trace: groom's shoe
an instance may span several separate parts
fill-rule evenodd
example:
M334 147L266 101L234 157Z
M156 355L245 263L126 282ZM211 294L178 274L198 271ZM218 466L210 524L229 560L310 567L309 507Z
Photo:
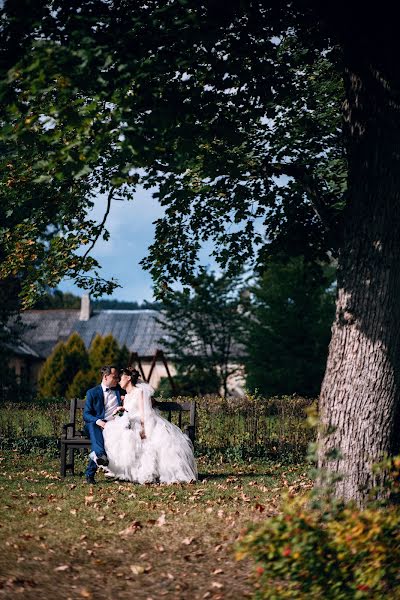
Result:
M89 484L96 484L96 482L94 476L86 476L86 483Z
M109 461L106 455L104 454L97 457L97 465L102 466L108 466L109 462Z

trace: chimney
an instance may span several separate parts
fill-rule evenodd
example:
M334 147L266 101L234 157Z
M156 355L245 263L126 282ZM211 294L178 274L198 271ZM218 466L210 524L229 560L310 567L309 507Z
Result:
M89 320L91 315L90 298L89 294L83 294L81 300L81 307L79 319L81 321L87 321Z

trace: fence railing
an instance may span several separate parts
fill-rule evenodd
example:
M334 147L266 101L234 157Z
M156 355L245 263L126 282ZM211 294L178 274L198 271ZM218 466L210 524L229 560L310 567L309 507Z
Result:
M218 456L226 460L245 460L259 457L285 461L301 460L306 455L308 444L315 439L315 430L309 427L307 420L307 412L313 404L313 400L290 396L267 398L249 396L225 400L216 396L196 397L197 414L196 419L196 453L211 456ZM63 423L68 422L69 412L69 401L53 398L28 403L2 403L0 413L0 448L29 450L52 448L55 452ZM178 401L187 400L179 396Z

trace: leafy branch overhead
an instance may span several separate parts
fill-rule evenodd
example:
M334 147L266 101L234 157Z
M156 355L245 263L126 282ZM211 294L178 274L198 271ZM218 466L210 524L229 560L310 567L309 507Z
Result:
M133 198L136 184L158 188L157 195L166 212L156 223L156 238L143 262L158 283L170 278L190 282L196 270L197 257L202 241L213 240L216 260L231 272L250 259L262 267L271 251L278 248L320 259L336 249L340 228L337 222L344 204L346 161L340 130L340 102L344 93L336 67L339 57L335 48L321 36L302 33L308 15L299 9L257 3L231 3L229 8L210 1L189 5L185 2L110 3L96 0L89 2L56 1L28 7L22 17L7 2L3 10L0 96L3 145L7 145L8 163L17 174L17 189L3 184L3 196L19 224L32 217L32 207L21 201L22 177L34 192L46 196L47 202L35 202L42 207L41 230L20 231L21 240L32 239L36 247L41 236L57 237L56 247L41 241L37 281L52 273L55 285L65 271L83 285L104 291L105 282L90 280L86 274L94 265L89 255L75 265L73 259L78 243L94 241L99 231L86 215L95 191L107 193L116 188L119 198ZM19 273L32 264L26 244L18 263L11 260L19 240L10 238L5 250L9 273ZM12 225L6 220L1 232L4 239ZM26 285L22 293L27 298L34 292Z

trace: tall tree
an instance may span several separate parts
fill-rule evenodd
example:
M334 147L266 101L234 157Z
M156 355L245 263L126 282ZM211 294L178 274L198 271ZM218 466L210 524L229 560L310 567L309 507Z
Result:
M146 185L160 184L159 198L167 210L155 229L157 238L145 263L159 282L179 278L191 283L201 239L214 239L219 245L218 259L231 269L255 253L261 265L272 250L289 248L309 257L325 257L328 248L339 255L337 310L321 397L321 424L334 433L320 436L320 466L345 476L337 486L337 494L363 502L374 480L370 465L383 454L398 451L400 341L393 323L398 323L399 269L398 131L400 124L397 107L400 84L396 60L398 44L394 6L360 12L357 2L321 2L258 0L223 2L207 0L197 3L151 1L144 3L53 0L19 12L20 2L5 2L0 57L4 76L0 84L1 118L7 143L41 149L41 161L33 151L32 168L39 178L50 176L54 182L98 172L103 185L128 185L141 167ZM19 238L13 238L7 256L12 257ZM329 451L340 447L341 458ZM58 141L60 132L70 137Z
M65 343L59 342L45 362L39 374L38 389L39 396L48 397L56 396L61 397L65 395L77 372L81 370L87 370L89 365L88 356L84 343L80 336L75 331Z
M330 329L334 314L335 290L332 284L334 269L307 263L302 256L288 260L283 258L271 261L268 267L252 289L254 300L251 307L246 344L246 360L247 386L251 389L256 388L266 395L298 393L302 395L316 397L319 393L325 369L330 337Z
M223 392L225 398L228 393L228 379L239 371L238 365L243 349L239 344L242 337L244 324L242 308L243 304L240 297L241 281L238 277L217 276L203 269L193 282L193 293L177 292L164 299L163 310L164 318L160 321L166 333L161 341L176 364L178 373L177 381L180 393L191 391L194 395Z
M68 386L69 382L66 375L67 369L67 354L64 342L59 342L48 357L40 370L38 382L38 394L42 397L63 397Z

